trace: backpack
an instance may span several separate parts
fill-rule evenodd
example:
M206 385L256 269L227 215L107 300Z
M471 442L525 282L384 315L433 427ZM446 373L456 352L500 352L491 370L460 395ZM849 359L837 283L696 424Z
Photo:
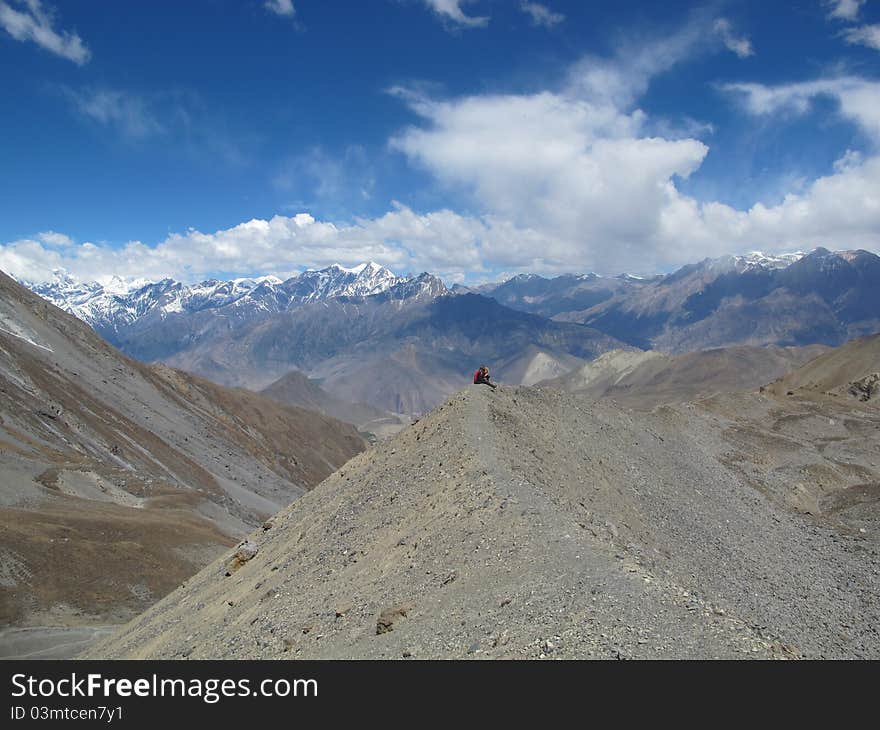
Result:
M475 371L473 379L473 383L475 384L479 384L481 380L481 376L482 374L480 369L479 369Z

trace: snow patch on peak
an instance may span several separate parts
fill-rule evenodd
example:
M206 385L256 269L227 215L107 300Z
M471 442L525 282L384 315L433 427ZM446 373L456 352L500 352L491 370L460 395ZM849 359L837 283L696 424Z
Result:
M759 269L783 269L798 261L806 255L803 251L772 255L759 251L753 251L741 256L735 257L735 263L737 268L741 271L745 271Z
M248 317L289 310L305 303L341 297L365 297L383 293L400 285L413 284L412 291L418 290L421 294L445 291L441 283L425 282L419 277L400 277L376 262L370 261L348 269L337 264L321 269L309 269L282 281L278 276L242 277L227 280L209 279L188 286L168 278L158 282L113 276L94 282L80 282L63 270L54 272L52 281L38 284L22 282L34 291L61 308L87 322L103 336L113 341L115 335L141 319L150 316L165 317L228 307L238 321Z

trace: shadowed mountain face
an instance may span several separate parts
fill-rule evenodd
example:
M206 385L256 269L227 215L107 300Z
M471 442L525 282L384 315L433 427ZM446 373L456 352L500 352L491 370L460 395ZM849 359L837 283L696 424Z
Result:
M0 274L0 558L0 623L67 623L121 620L152 603L209 560L219 550L313 486L365 446L352 426L299 408L283 406L251 393L226 388L164 366L146 366L111 348L86 325Z
M225 383L262 388L295 367L320 380L323 388L337 397L399 413L422 413L468 382L475 367L485 361L492 365L513 360L531 349L568 363L588 359L621 343L596 331L576 324L554 322L541 317L509 309L488 298L472 294L456 296L446 294L438 280L427 276L405 297L394 291L365 298L338 298L311 304L268 318L253 327L232 331L226 337L215 337L169 358L169 363ZM503 366L494 371L498 378L506 378Z
M880 330L880 257L865 251L831 252L821 248L785 266L744 265L741 259L730 257L702 262L633 290L628 290L586 310L559 314L556 319L581 322L638 347L680 352L739 344L793 346L812 344L838 345L849 339Z
M271 519L271 528L251 534L251 559L230 574L235 555L227 554L87 655L91 658L785 658L880 658L877 556L880 521L880 419L875 408L855 398L814 397L810 392L779 396L770 391L721 396L641 413L552 389L469 386L393 439L356 457L318 487ZM861 378L863 366L855 361L842 379Z
M548 279L534 274L521 274L499 284L490 284L479 287L476 291L492 298L508 307L548 317L571 312L587 310L617 295L629 295L660 277L646 279L625 275L614 277L600 277L595 274L581 275L568 274Z
M262 395L280 403L298 406L330 416L354 425L369 438L376 437L381 439L397 432L410 423L411 419L361 403L346 401L333 395L322 388L319 381L308 378L304 373L294 370L280 378L261 391Z

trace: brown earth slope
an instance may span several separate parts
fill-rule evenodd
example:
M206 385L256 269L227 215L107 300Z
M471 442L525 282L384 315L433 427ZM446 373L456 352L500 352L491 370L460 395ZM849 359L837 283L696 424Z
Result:
M880 481L880 417L855 400L830 413L826 404L760 394L726 396L638 413L549 389L470 386L390 441L361 454L250 537L247 563L233 560L233 552L217 561L86 655L95 658L542 658L880 657L877 485Z
M853 340L812 360L804 366L773 383L770 389L781 396L791 391L798 394L810 393L814 396L821 393L836 397L851 397L850 389L853 385L880 373L880 334L874 335ZM875 397L863 399L876 405L880 400L880 392Z
M382 436L393 435L411 422L411 418L378 409L365 403L350 402L337 397L323 388L318 380L312 379L302 372L293 370L260 391L261 395L283 404L294 405L324 414L354 425L362 432ZM327 388L335 389L336 381L330 380Z
M797 348L738 346L705 350L679 355L672 355L656 351L630 351L616 350L606 353L563 376L538 383L543 387L552 387L591 396L612 398L629 407L649 409L661 404L687 401L722 393L731 393L756 390L761 386L790 372L828 350L825 346L817 345Z
M89 327L0 274L0 625L58 625L119 622L146 608L267 517L322 480L364 447L354 427L308 411L281 405L246 391L228 389L165 367L150 367L129 359L97 337Z

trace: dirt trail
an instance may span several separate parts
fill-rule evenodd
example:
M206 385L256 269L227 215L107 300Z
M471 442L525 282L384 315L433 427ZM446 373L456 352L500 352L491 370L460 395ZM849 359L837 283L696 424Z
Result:
M113 633L119 627L115 626L83 626L79 627L31 627L7 629L0 632L0 660L67 659L72 658L100 639Z

